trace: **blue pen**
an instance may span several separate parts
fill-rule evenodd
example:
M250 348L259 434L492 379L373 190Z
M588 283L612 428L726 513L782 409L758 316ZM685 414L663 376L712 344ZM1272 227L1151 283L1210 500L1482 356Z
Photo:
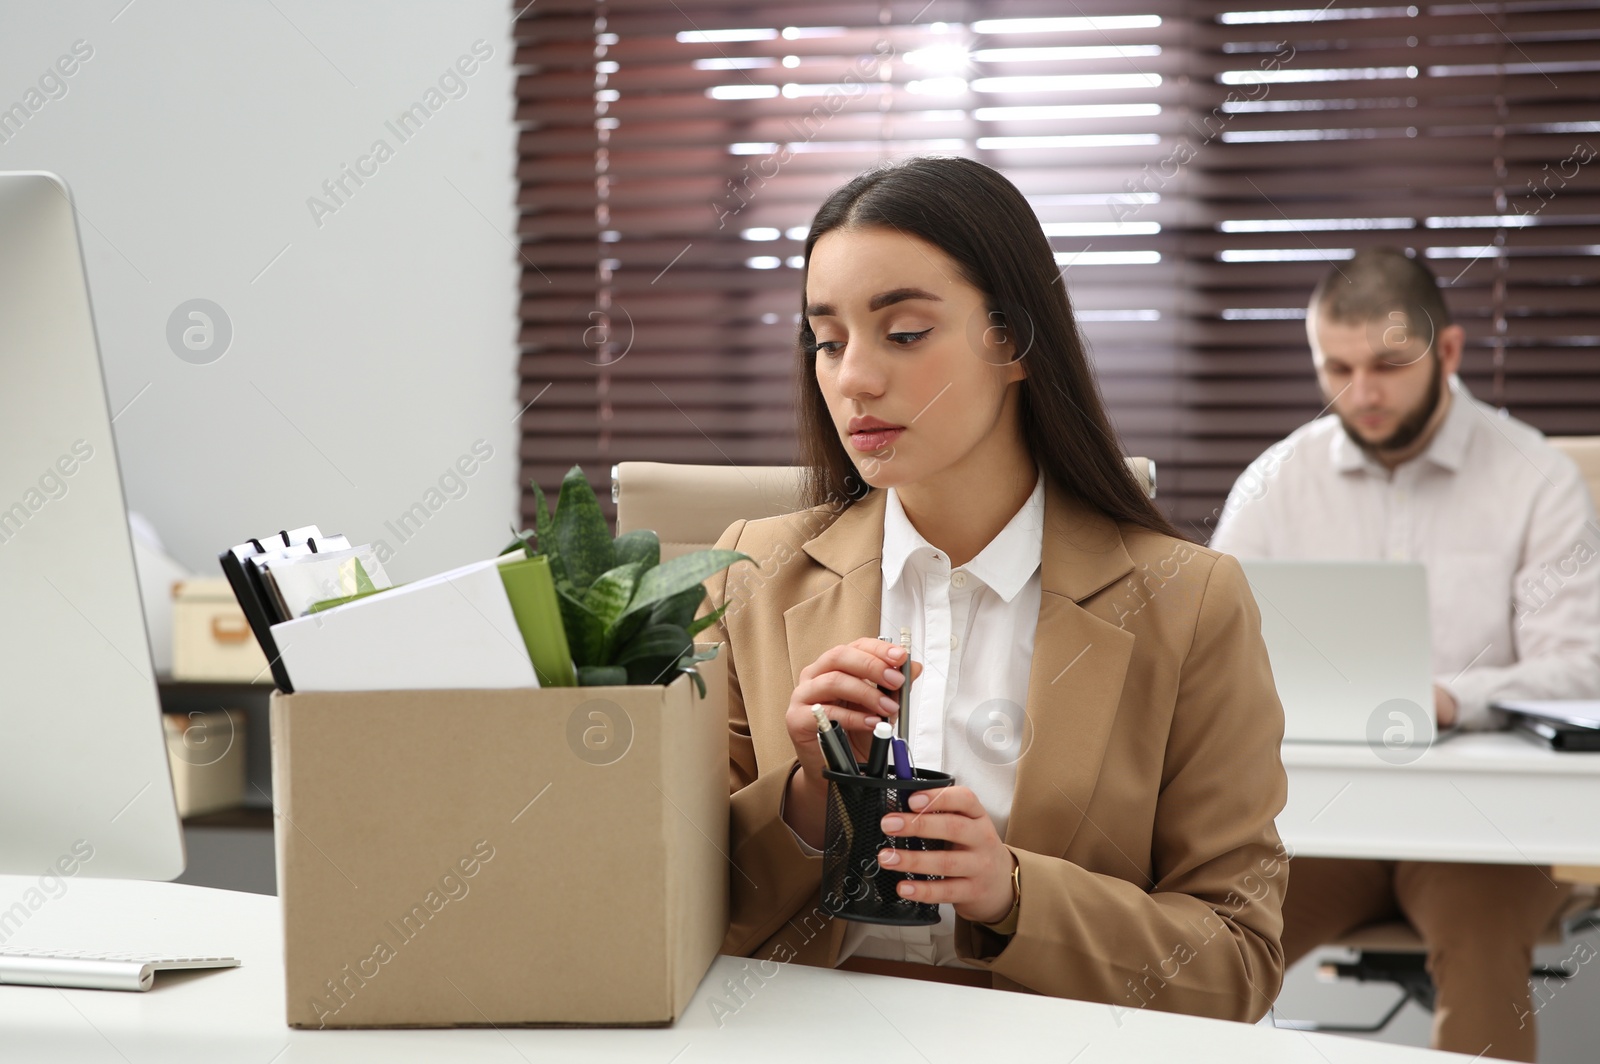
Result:
M912 767L907 743L903 739L896 737L891 740L892 746L895 778L908 780L913 778Z

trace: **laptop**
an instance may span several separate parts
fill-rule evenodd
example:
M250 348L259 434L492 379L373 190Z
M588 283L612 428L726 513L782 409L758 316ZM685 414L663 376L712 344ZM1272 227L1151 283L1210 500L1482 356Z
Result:
M1437 735L1433 690L1431 631L1425 567L1420 563L1332 561L1241 561L1261 614L1262 633L1285 716L1285 741L1366 744L1401 761L1431 744Z

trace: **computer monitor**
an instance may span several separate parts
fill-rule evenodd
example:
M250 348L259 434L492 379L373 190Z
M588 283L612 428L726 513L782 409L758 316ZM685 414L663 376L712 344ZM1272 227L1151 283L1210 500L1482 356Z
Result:
M108 404L71 194L59 176L40 172L0 173L0 811L0 872L171 880L184 870L185 858Z

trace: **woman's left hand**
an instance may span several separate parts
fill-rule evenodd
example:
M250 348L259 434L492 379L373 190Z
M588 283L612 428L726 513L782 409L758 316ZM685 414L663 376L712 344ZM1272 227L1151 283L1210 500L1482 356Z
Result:
M950 903L959 917L977 923L995 923L1006 917L1013 905L1012 869L1015 861L974 792L968 787L955 786L914 792L908 800L912 814L888 814L881 822L886 836L945 840L948 849L917 852L900 849L881 849L878 856L880 866L900 872L941 876L938 881L904 881L899 884L900 897L922 903Z

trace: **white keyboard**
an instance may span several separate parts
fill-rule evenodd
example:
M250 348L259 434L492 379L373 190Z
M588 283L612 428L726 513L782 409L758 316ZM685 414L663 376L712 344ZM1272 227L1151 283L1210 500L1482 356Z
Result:
M131 991L146 991L152 987L156 970L234 967L242 963L235 957L180 957L151 953L101 952L0 947L0 984L10 984Z

